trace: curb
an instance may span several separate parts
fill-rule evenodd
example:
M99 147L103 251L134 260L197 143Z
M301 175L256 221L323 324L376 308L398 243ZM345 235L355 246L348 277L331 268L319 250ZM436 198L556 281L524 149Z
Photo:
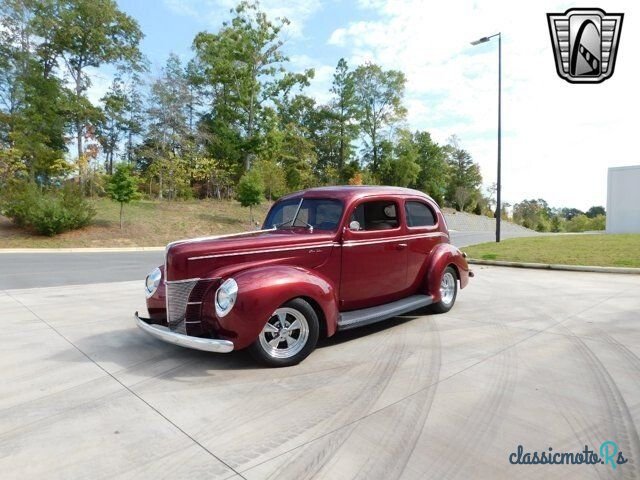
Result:
M88 253L131 252L154 251L164 251L166 247L161 247L107 247L69 248L0 248L0 254L19 253Z
M550 270L601 273L630 274L640 275L640 268L622 267L585 266L577 265L548 264L538 263L514 262L494 260L468 259L468 263L472 264L494 266Z

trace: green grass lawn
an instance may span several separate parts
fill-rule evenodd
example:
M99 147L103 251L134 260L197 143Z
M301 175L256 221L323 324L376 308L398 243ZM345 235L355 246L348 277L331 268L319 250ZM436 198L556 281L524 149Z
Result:
M241 207L239 203L234 201L201 200L187 201L139 201L125 206L124 217L124 228L120 231L119 218L119 204L107 199L100 198L92 201L98 213L90 226L82 229L68 232L52 237L39 236L14 225L5 217L0 216L0 248L39 248L163 246L171 241L183 238L239 232L251 229L249 209ZM266 202L262 205L254 208L254 219L261 224L270 205Z
M621 234L617 235L597 234L572 234L509 239L498 244L494 243L486 243L464 248L469 257L475 259L554 264L622 267L640 267L640 234Z

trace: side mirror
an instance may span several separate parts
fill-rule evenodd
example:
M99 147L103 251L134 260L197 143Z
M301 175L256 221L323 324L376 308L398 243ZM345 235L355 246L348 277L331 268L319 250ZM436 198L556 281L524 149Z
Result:
M358 231L361 229L360 224L359 222L354 220L355 221L351 221L349 225L349 229L354 231Z

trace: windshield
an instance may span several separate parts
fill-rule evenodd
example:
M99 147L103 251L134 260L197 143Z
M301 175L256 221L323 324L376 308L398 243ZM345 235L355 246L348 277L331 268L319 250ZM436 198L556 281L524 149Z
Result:
M324 230L333 231L337 230L343 209L341 201L332 199L310 198L296 199L291 199L278 202L272 207L265 221L263 228L284 228L301 227L312 228L315 230Z

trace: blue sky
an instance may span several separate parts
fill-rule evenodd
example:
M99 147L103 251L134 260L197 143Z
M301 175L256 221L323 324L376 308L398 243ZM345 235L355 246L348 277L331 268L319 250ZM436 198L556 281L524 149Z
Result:
M640 111L640 97L636 87L640 72L633 47L640 44L640 28L636 20L640 7L632 0L601 0L597 6L609 12L625 12L625 17L615 74L610 80L598 85L571 85L556 75L545 13L560 12L579 5L559 1L453 0L446 2L427 0L303 0L287 1L263 0L260 5L271 17L286 15L292 22L286 33L285 51L291 58L290 69L316 68L316 78L307 92L321 102L326 101L333 71L339 58L344 56L351 66L370 60L388 68L402 69L407 76L406 104L408 111L405 127L429 130L437 141L444 142L454 133L479 164L487 186L496 180L497 44L492 42L471 48L469 41L501 30L503 34L503 199L512 203L527 198L544 198L553 206L573 206L584 209L595 204L605 204L607 167L640 163L633 140L637 134L636 112ZM152 64L152 74L156 74L171 52L190 59L192 39L200 31L217 29L235 4L234 0L118 0L120 8L137 19L146 37L141 47ZM94 99L108 84L107 72L94 78Z
M223 21L230 18L229 11L234 2L220 1L118 0L119 7L127 13L137 19L145 35L142 45L143 50L155 68L163 64L170 52L176 53L183 58L191 58L191 43L197 33L204 30L215 31ZM290 2L294 6L281 8L285 14L293 15L294 27L287 34L286 53L291 56L302 55L311 57L327 64L334 64L342 56L348 54L348 48L326 43L333 32L345 24L345 19L375 20L378 16L375 11L361 8L355 3L336 1L324 2ZM303 3L312 12L308 18L304 12Z

